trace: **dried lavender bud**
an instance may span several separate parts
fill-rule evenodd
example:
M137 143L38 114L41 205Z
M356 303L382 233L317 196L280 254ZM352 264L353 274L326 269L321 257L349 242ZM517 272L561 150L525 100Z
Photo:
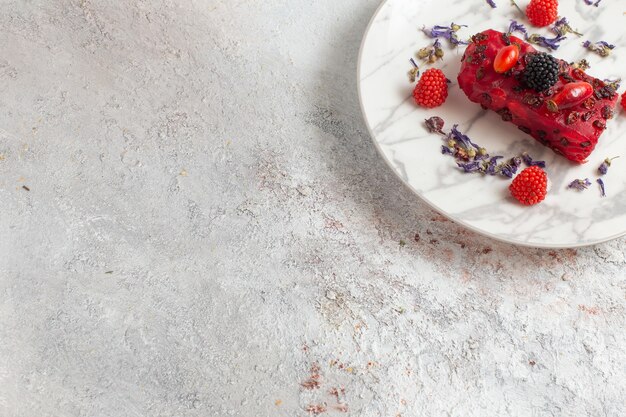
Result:
M430 29L422 28L423 32L428 36L432 38L438 38L442 37L448 40L452 44L456 46L460 44L465 45L469 43L464 41L459 40L457 33L462 27L468 27L465 25L460 25L453 23L448 27L436 25Z
M571 182L568 186L568 188L573 189L580 191L586 190L592 183L591 182L587 177L586 179L582 180L581 179L577 179Z
M496 175L497 173L497 162L498 160L504 158L501 156L494 156L487 162L485 172L490 175Z
M537 166L541 168L545 168L547 166L546 165L545 161L534 161L533 159L528 153L524 152L521 157L525 164L530 167L531 166Z
M564 36L569 33L576 34L574 35L582 36L582 34L572 28L567 20L567 18L563 17L555 22L553 26L549 29L557 35Z
M436 133L445 134L442 130L445 124L444 120L438 116L434 116L430 118L425 120L425 123L428 130L432 133Z
M613 160L619 158L619 156L611 158L606 158L603 162L599 167L598 170L601 175L606 175L611 164Z
M543 36L536 34L532 34L527 36L526 40L530 43L534 44L553 50L557 50L561 41L568 39L564 36L557 34L555 38L549 39Z
M454 125L449 135L449 137L455 140L457 144L464 148L466 150L473 149L471 148L477 149L481 147L472 142L470 138L466 135L462 133L457 129L458 125Z
M481 166L480 162L476 161L472 161L474 162L464 163L457 163L458 166L463 169L466 173L479 171L481 170Z
M524 25L519 23L512 19L508 29L507 34L510 35L516 32L518 32L522 33L526 36L527 35L527 31Z
M599 184L601 191L601 195L602 197L606 197L606 191L604 181L600 178L598 178L597 181L598 185Z
M594 3L594 0L584 0L584 2L588 5L592 5L598 8L601 1L602 0L596 0Z
M436 39L432 46L425 47L420 49L416 54L417 58L421 59L426 62L431 64L435 62L439 59L443 59L444 53L443 49L441 48L441 44L439 40L440 39Z
M409 78L411 83L414 83L419 76L420 74L419 68L413 58L409 60L413 66L413 68L408 72Z
M490 7L491 6L493 8L497 8L497 6L494 0L486 0Z
M583 47L591 51L596 53L602 57L606 57L610 55L611 51L615 48L615 45L610 44L605 41L601 41L593 43L588 40L583 43Z

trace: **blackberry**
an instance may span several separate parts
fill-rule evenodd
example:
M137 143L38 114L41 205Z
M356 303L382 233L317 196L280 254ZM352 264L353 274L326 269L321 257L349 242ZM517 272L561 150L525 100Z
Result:
M538 92L545 91L557 83L559 71L559 63L557 59L546 53L538 53L534 54L529 54L526 67L523 74L523 81L526 86L533 89Z

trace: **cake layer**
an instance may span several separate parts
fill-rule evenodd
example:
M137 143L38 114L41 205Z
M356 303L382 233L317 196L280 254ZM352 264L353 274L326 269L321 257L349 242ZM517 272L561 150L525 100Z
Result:
M559 154L574 162L584 163L593 151L601 134L605 130L607 121L612 118L618 96L613 88L602 81L588 75L583 71L573 67L563 60L559 60L559 78L556 84L547 91L539 93L525 86L521 80L529 55L537 52L533 46L514 36L510 36L494 30L488 30L474 36L464 54L458 80L460 86L470 100L498 113L504 121L509 121L518 126L520 130L530 135ZM566 84L581 81L591 84L594 90L593 95L577 105L557 111L547 103L564 88ZM518 63L509 71L503 74L497 73L493 67L493 62L499 50L512 43L520 46L520 57Z

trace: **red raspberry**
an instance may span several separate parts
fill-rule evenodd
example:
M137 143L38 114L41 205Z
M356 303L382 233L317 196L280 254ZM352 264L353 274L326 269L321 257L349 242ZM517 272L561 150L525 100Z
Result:
M626 92L622 95L621 100L621 104L625 111L626 109Z
M526 14L531 23L536 26L541 27L548 26L556 21L558 17L558 0L531 0L531 1L526 10Z
M422 76L415 88L413 95L416 103L421 106L428 108L432 108L440 106L446 101L448 94L447 80L443 72L438 69L428 69Z
M542 169L537 166L532 166L525 169L514 179L509 187L512 196L525 205L534 205L544 200L547 192L547 175Z

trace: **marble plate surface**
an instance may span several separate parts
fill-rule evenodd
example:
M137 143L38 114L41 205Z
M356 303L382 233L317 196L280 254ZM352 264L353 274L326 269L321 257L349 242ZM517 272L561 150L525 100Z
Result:
M432 66L442 69L452 82L448 100L442 107L431 110L419 108L412 101L412 87L406 74L411 67L408 60L421 48L433 43L420 29L424 26L459 24L469 25L458 32L463 39L488 28L505 31L513 18L523 23L532 31L546 36L550 34L547 28L532 28L523 16L505 0L495 0L499 8L493 9L483 0L387 0L375 13L363 39L358 66L358 85L363 113L375 145L389 165L404 182L433 208L455 221L477 232L496 239L526 246L558 248L585 246L617 238L626 233L626 113L618 110L588 162L583 165L574 165L536 142L509 123L502 122L499 116L469 101L459 88L456 80L464 47L453 48L444 40L445 58ZM446 120L446 130L454 124L493 155L513 156L527 150L535 159L546 160L550 194L542 204L532 207L524 207L516 203L508 194L509 180L459 172L453 159L440 154L441 138L426 131L422 121L436 114ZM599 7L587 6L583 0L561 1L560 11L583 36L570 35L553 55L571 62L586 58L591 64L590 74L599 78L626 78L626 33L622 29L626 24L626 6L622 0L603 0ZM612 55L604 58L586 51L581 44L587 39L594 41L605 40L617 46ZM606 157L620 155L604 178L608 195L603 198L596 182L598 167ZM567 189L567 184L575 178L589 178L594 184L584 192ZM518 4L525 10L526 1L519 0Z

